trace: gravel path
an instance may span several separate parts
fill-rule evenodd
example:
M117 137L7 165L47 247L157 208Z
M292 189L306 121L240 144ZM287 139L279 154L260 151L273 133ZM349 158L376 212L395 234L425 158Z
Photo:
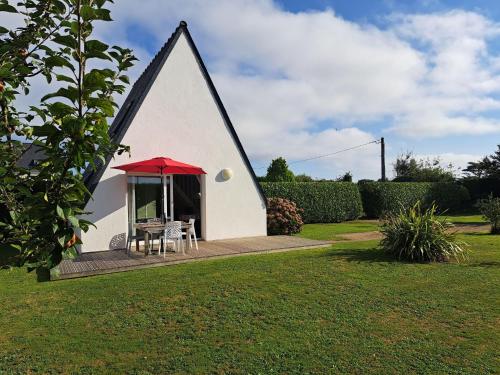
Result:
M341 238L341 240L334 240L330 242L334 243L353 241L359 241L378 240L382 239L382 234L378 231L370 231L372 232L350 233L336 236ZM490 226L486 224L458 224L451 230L457 233L487 232L490 228Z

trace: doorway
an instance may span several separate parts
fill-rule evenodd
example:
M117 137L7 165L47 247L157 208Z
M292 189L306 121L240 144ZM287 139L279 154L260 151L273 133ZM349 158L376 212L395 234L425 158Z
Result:
M201 200L200 177L195 175L164 175L162 183L162 177L158 176L128 176L128 214L129 232L135 237L136 231L134 224L147 222L149 220L162 218L162 209L164 209L164 215L166 220L175 220L188 221L192 218L195 219L195 230L198 238L201 238ZM163 203L163 196L167 198Z
M195 229L197 237L201 238L201 199L200 176L194 175L174 175L173 182L173 196L175 209L174 210L174 220L188 221L191 218L195 219Z

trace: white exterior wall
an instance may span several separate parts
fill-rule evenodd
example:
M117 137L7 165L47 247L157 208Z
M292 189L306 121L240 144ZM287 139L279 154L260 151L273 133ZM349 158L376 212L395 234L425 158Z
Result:
M203 168L208 175L202 177L201 189L202 237L207 240L257 236L266 235L266 209L263 201L212 95L184 34L182 33L132 122L121 143L131 147L131 158L124 154L116 157L110 162L86 207L87 211L94 212L87 218L98 226L82 234L82 252L97 251L125 247L128 227L127 187L126 174L110 167L160 156L165 156ZM234 175L229 181L222 181L221 170L225 168L232 168Z

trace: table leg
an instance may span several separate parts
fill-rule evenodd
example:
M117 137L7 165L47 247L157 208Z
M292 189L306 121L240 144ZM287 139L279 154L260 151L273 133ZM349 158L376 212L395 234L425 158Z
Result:
M145 241L144 250L145 256L147 256L149 252L149 232L145 231L144 233L144 237Z

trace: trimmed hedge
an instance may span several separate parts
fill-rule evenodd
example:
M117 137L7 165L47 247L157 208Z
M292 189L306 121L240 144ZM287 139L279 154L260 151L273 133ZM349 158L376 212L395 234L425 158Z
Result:
M449 210L452 211L460 209L469 199L469 195L467 189L460 185L453 183L429 183L407 182L371 182L358 184L361 193L365 215L369 217L379 217L385 213L391 213L398 212L402 206L406 208L413 206L419 199L424 205L428 206L435 202L439 211Z
M469 192L472 201L474 202L481 199L486 199L489 195L493 195L495 197L500 197L500 179L490 178L481 178L469 177L461 180L461 184L466 187Z
M339 222L356 219L362 216L363 211L361 197L357 184L345 182L262 182L261 185L265 193L268 198L275 197L285 198L294 202L303 210L302 218L305 223L318 223Z
M469 207L470 197L469 190L465 187L456 183L441 183L433 183L424 202L428 205L435 202L439 211L437 212L446 210L452 212Z

